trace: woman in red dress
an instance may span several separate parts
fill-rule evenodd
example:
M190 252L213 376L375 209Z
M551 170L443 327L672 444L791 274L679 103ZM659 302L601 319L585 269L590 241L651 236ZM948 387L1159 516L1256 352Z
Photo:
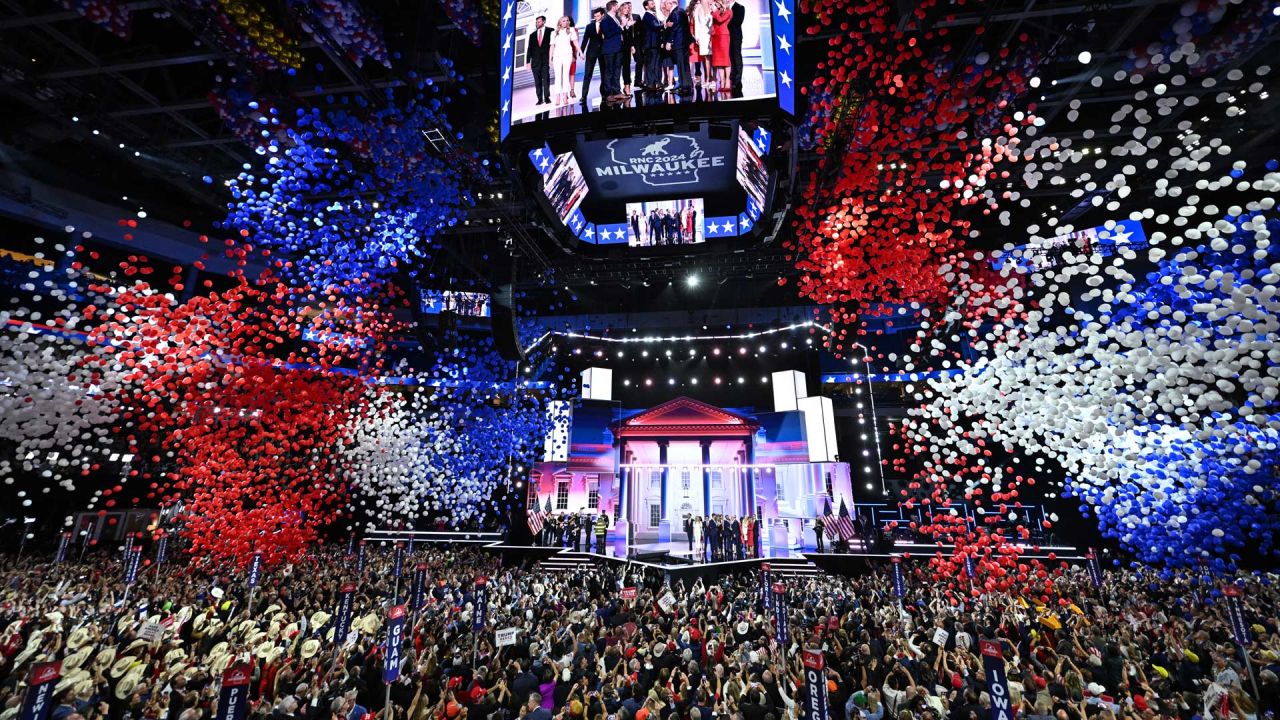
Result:
M712 64L715 70L719 92L723 93L729 91L731 87L729 72L731 62L730 57L730 38L728 25L732 17L732 12L722 0L713 0L713 6L711 36L711 46Z

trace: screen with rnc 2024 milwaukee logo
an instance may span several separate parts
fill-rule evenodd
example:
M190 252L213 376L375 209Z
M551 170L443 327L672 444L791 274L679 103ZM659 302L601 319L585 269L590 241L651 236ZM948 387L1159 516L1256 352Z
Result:
M676 133L607 140L579 141L575 150L590 192L602 199L617 200L636 200L696 193L700 195L710 190L727 188L735 181L737 142L736 132L725 139L711 140L705 130L701 132Z

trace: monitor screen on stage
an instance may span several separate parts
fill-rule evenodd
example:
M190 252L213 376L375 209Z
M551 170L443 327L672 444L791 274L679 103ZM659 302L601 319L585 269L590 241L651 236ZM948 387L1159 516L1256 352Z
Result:
M595 21L592 10L605 7L605 0L501 0L502 17L500 134L504 139L512 126L599 111L605 107L621 109L684 103L731 103L742 100L776 99L781 110L794 114L794 0L656 0L650 11L638 0L622 6ZM676 45L680 33L687 37L687 45ZM675 32L679 22L686 33Z
M745 129L740 128L738 134L738 145L735 177L738 183L748 195L748 203L754 203L755 207L764 208L768 186L768 176L758 138L748 135Z
M443 312L452 312L462 315L477 317L491 317L491 300L490 295L486 293L445 290L423 290L421 300L421 310L427 314L439 314Z
M563 153L548 158L546 162L541 164L540 170L543 178L543 190L553 209L562 222L568 223L571 217L575 214L588 192L586 181L574 153Z
M702 198L630 203L626 205L628 245L632 247L653 247L697 244L705 241L704 226L705 217Z

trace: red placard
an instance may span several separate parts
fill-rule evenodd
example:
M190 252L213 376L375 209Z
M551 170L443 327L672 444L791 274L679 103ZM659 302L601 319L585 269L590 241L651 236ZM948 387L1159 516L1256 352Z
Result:
M825 661L823 653L819 650L815 649L805 649L803 653L803 663L806 668L817 670L823 670L825 666Z
M621 589L620 594L621 599L626 600L635 600L637 596L637 588L633 587L625 587Z

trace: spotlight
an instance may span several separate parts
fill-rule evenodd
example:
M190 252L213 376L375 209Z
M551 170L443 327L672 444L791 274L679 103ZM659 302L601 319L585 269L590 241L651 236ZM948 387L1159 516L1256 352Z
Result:
M713 348L713 355L717 355L716 356L720 355L720 350L717 346L716 348Z
M630 386L630 384L631 384L629 379L624 379L624 386Z
M646 358L650 355L649 354L648 350L642 350L641 355Z
M1092 57L1091 52L1086 50L1080 52L1077 58L1080 64L1090 64Z
M767 352L767 347L764 345L760 345L762 346L759 346L758 352L763 353Z
M623 351L618 351L617 353L617 357L621 359L624 355Z
M874 484L872 483L867 483L864 487L868 490L874 490Z
M767 384L768 382L768 377L766 376L762 376L761 378L761 382Z
M1041 83L1041 79L1037 76L1030 78L1029 83L1030 87L1034 88L1038 88Z
M747 348L745 347L740 347L739 350L739 354L744 356L747 352Z
M721 378L719 377L715 377L714 380L714 384L718 385L721 384Z
M686 278L686 284L691 288L697 287L701 279L696 275L691 275Z
M697 385L698 383L698 381L696 377L695 378L691 378L691 381L690 381L692 385Z
M652 384L652 380L648 378L646 378L645 383L646 386L651 386Z
M738 377L737 380L738 383L741 384L745 383L745 378L743 377Z
M673 386L677 383L676 382L675 378L669 378L668 383L669 385Z
M672 356L672 351L668 349L668 350L665 351L665 356L669 358Z

